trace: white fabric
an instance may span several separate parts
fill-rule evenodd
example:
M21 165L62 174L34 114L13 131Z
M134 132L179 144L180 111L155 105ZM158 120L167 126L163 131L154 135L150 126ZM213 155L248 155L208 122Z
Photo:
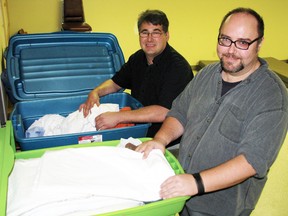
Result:
M104 213L136 206L141 205L146 201L155 201L160 199L159 193L161 184L170 176L175 175L173 170L160 150L153 150L145 160L142 159L143 154L124 148L108 147L100 147L68 148L63 150L53 151L47 151L41 158L24 160L16 160L14 169L9 178L7 216L21 215L25 216L32 215L87 215Z
M130 143L136 146L140 145L142 142L138 139L134 139L133 137L129 137L128 139L121 138L119 142L118 147L126 148L125 147L125 145L128 143Z
M42 117L34 122L28 129L27 131L28 131L33 128L38 128L38 131L41 127L44 132L44 136L55 135L61 134L61 124L65 117L57 114L47 114Z
M35 121L33 123L26 131L26 138L28 133L33 135L29 137L37 136L37 134L43 134L43 133L37 133L38 130L44 131L44 135L45 136L59 135L66 134L85 132L95 131L96 129L95 122L95 118L99 115L105 112L119 112L119 104L105 103L107 104L100 104L100 106L94 105L90 112L86 118L84 118L83 111L79 111L77 110L71 113L66 117L64 117L58 114L47 114Z

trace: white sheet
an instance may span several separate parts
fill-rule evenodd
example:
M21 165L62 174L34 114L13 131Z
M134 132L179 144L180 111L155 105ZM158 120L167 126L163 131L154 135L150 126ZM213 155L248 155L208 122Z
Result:
M41 158L25 160L16 160L14 169L9 179L7 214L8 216L21 215L25 216L28 215L86 215L97 214L131 207L141 205L146 201L155 201L160 199L159 194L160 186L163 181L175 173L160 150L153 150L147 159L142 160L142 154L125 148L107 147L89 147L87 148L68 148L63 150L46 152Z

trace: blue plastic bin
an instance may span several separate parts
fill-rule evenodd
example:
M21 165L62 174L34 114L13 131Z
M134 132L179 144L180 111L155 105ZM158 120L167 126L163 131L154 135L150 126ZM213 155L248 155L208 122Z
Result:
M101 135L103 141L112 140L118 140L122 138L127 138L132 137L137 138L145 136L150 125L149 123L137 124L134 126L98 131L70 134L53 136L49 136L30 138L25 138L25 132L33 122L46 114L51 114L56 113L65 116L78 109L79 105L86 100L86 96L76 96L72 97L56 98L20 102L16 103L11 115L15 138L19 145L23 151L44 148L68 145L78 143L78 138L84 136ZM121 93L117 93L106 95L100 99L100 103L118 103L120 108L128 106L134 109L142 108L142 104L128 94L123 92Z
M115 36L109 33L96 33L60 32L53 33L16 35L10 38L7 55L7 71L8 79L13 98L18 101L15 105L10 117L12 122L16 140L19 144L21 150L28 150L74 144L78 142L78 136L97 135L102 135L103 141L133 137L145 137L150 123L138 124L131 127L77 134L34 138L25 138L25 132L33 122L46 114L60 114L65 116L77 110L80 104L84 102L92 89L104 81L111 78L121 67L124 63L124 59L122 51ZM137 109L143 106L139 102L130 95L122 92L113 94L102 97L100 103L118 103L120 107L129 106L133 109Z

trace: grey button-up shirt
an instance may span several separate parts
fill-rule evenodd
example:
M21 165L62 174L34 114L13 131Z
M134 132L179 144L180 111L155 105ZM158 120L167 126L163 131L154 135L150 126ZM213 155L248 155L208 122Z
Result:
M287 132L288 116L287 111L288 107L287 94L287 90L284 84L276 74L268 69L268 66L264 59L259 58L261 65L257 70L235 87L222 96L221 95L222 86L221 69L220 63L216 63L208 66L202 69L189 84L183 92L174 100L172 108L168 115L177 118L185 129L180 145L179 161L187 173L193 173L208 169L223 163L241 154L243 154L247 160L253 167L256 170L257 174L242 183L228 189L193 197L186 203L186 207L192 211L201 212L213 215L248 215L254 208L263 188L267 178L267 174L278 153Z

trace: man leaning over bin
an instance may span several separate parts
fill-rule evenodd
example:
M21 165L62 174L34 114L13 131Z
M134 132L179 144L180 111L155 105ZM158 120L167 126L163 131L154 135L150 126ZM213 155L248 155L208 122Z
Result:
M178 96L193 77L193 73L189 64L179 53L168 44L169 36L169 22L164 12L157 10L147 10L140 14L138 21L139 40L141 49L134 53L116 74L110 79L102 83L89 93L88 98L84 104L80 105L79 110L83 109L84 117L88 115L90 110L95 104L99 106L99 97L115 92L122 88L131 89L131 95L144 105L144 107L136 110L127 111L119 113L115 112L110 112L104 113L96 117L96 129L101 130L112 128L120 123L142 123L151 122L152 124L148 130L147 137L153 137L162 125L168 111L171 107L173 100ZM178 140L173 143L180 143Z

